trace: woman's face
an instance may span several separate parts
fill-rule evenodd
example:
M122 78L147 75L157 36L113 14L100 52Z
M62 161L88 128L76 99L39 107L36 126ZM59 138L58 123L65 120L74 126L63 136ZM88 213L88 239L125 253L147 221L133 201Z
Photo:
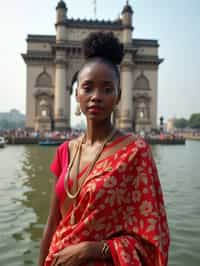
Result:
M116 105L119 101L120 97L119 88L118 89L119 83L115 73L110 66L104 63L100 62L95 62L87 65L83 68L79 75L78 83L78 87L76 93L76 100L80 103L81 111L85 114L88 119L95 120L104 120L109 118Z

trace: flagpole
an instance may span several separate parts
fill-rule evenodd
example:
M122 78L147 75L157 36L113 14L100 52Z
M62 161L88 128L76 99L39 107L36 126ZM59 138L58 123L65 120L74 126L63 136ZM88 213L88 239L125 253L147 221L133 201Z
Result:
M97 4L96 0L93 0L94 8L94 19L96 19L97 15Z

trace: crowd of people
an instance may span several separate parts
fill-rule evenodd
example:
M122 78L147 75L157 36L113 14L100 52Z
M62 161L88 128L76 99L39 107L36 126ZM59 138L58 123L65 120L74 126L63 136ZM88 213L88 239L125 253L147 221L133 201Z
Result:
M8 129L0 130L0 136L1 136L7 139L10 138L35 138L56 139L71 139L80 135L83 131L84 130L78 129L70 129L63 131L40 131L28 130L24 128L19 128L17 129ZM140 131L142 132L136 133L133 132L134 135L138 135L146 139L175 139L180 139L184 137L182 133L180 132L175 133L163 132L158 133L152 132L146 132ZM199 134L196 133L192 135L200 135L200 132Z
M22 128L17 128L19 129L5 130L7 129L1 130L0 131L0 136L1 136L8 139L9 138L37 138L56 139L70 139L79 135L83 131L79 129L71 129L60 132L61 131L51 131L53 132L47 131L39 131L29 130Z

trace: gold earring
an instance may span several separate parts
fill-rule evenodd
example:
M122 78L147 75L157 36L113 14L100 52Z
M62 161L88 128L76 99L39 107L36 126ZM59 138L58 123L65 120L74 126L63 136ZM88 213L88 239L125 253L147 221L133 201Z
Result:
M80 116L81 114L80 104L78 102L77 104L75 114L76 116Z

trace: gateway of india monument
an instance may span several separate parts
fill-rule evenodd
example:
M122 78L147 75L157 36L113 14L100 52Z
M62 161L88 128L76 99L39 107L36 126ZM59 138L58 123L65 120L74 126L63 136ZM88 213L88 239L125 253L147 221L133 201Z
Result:
M27 53L22 55L27 66L26 111L26 128L40 131L47 130L65 130L70 128L70 106L72 90L72 85L75 75L83 63L82 48L82 41L90 32L101 31L112 31L120 40L124 45L125 51L123 60L120 66L122 95L118 107L113 115L115 126L123 130L139 132L142 131L148 132L157 127L158 76L158 69L159 65L163 60L159 58L158 53L159 44L157 40L138 39L134 38L133 15L134 12L128 2L123 7L120 18L114 21L75 19L67 18L67 7L64 1L60 0L57 5L56 10L56 35L28 35L27 40Z

